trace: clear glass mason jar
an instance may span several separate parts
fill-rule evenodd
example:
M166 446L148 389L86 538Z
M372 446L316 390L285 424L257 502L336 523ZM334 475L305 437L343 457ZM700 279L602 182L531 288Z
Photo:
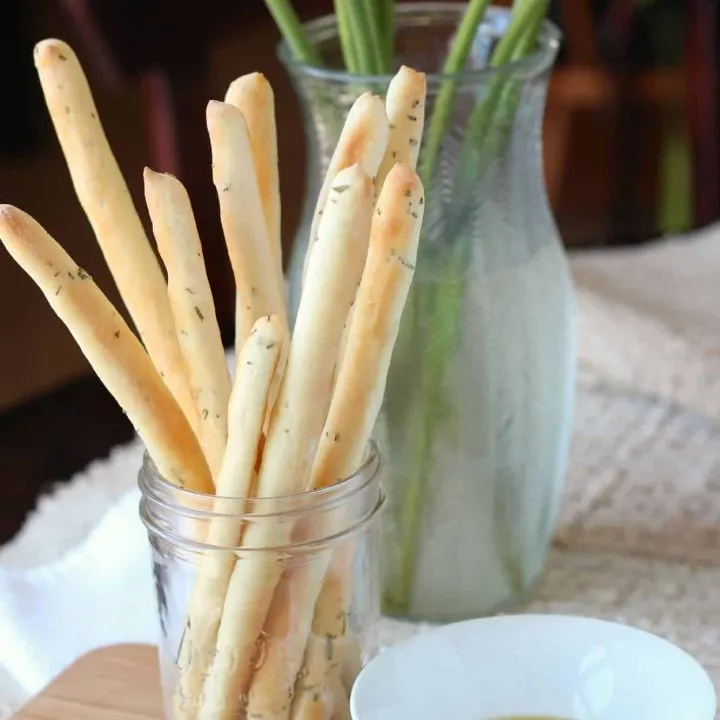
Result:
M510 12L506 8L490 7L481 22L465 67L454 75L441 74L448 50L468 4L460 2L398 3L396 8L394 68L404 64L427 73L425 129L418 167L426 191L424 220L415 274L390 367L382 412L375 431L386 465L383 479L389 502L383 529L383 609L388 614L417 620L452 621L491 613L521 602L543 571L565 477L573 409L576 367L572 288L567 260L548 202L543 173L542 126L548 81L560 44L560 32L551 22L542 22L534 50L507 63L489 66L488 57L509 26ZM317 67L295 62L284 44L279 50L302 106L309 153L305 207L288 270L290 317L297 307L310 224L317 194L350 106L363 91L384 95L392 76L357 76L343 71L336 19L328 15L305 23L306 33L325 66Z
M241 499L215 497L184 490L162 479L147 456L138 477L142 496L140 511L151 545L161 633L159 653L165 715L168 720L214 720L252 717L335 718L349 718L348 703L350 689L359 669L377 653L377 625L380 615L379 555L379 515L385 500L380 481L378 448L371 443L365 465L351 477L325 489L285 497ZM266 545L246 539L251 538L275 539Z

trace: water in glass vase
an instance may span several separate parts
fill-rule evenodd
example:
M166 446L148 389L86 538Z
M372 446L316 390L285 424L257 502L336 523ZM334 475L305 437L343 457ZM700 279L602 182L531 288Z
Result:
M522 597L542 572L563 478L574 376L574 344L571 329L571 294L564 253L556 241L546 243L525 262L513 257L510 243L481 252L454 282L454 290L437 287L448 279L426 278L417 282L393 362L383 418L377 434L388 447L390 512L386 520L384 606L387 613L446 622L497 609ZM454 338L422 310L426 294L455 296L458 325ZM408 408L414 397L427 398L427 393L413 393L413 389L437 381L439 390L430 399L431 407ZM432 369L433 347L446 355L441 379Z

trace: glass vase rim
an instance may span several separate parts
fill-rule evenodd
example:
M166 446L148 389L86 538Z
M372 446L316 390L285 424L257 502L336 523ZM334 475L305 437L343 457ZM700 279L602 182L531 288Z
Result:
M560 28L548 18L543 18L538 39L538 48L526 57L506 63L497 67L487 66L461 70L454 73L425 73L428 84L432 85L448 80L465 84L473 82L485 82L496 76L530 79L541 75L551 67L559 49L563 34ZM395 73L371 74L354 74L343 69L325 68L295 59L286 41L282 38L277 45L278 56L287 68L292 68L307 76L340 84L387 84ZM461 11L468 7L468 2L429 2L415 1L396 4L396 17L405 16L414 18L419 11L427 13ZM336 13L327 13L302 23L304 30L310 33L328 33L328 37L338 37ZM512 11L504 6L490 5L486 10L479 27L492 15L509 17Z
M377 442L372 439L368 442L365 461L355 472L331 485L316 489L287 495L243 498L213 495L181 487L167 480L157 469L149 454L145 451L138 481L142 496L169 510L180 511L183 515L197 519L210 519L228 517L244 520L297 517L318 512L346 502L378 478L381 464L381 455ZM202 506L209 503L221 506L208 509Z

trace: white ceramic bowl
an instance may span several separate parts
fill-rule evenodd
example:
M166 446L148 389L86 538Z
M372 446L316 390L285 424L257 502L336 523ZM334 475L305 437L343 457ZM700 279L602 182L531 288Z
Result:
M351 695L352 720L483 720L511 715L555 716L575 720L714 720L716 708L715 690L705 671L691 656L663 639L634 628L593 619L545 615L516 615L467 621L435 629L382 652L359 675Z

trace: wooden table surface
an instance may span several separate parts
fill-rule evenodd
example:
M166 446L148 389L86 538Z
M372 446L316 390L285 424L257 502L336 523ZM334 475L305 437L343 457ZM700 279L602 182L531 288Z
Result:
M123 645L99 649L80 659L19 713L14 720L160 720L162 716L157 649L151 646L133 645Z

